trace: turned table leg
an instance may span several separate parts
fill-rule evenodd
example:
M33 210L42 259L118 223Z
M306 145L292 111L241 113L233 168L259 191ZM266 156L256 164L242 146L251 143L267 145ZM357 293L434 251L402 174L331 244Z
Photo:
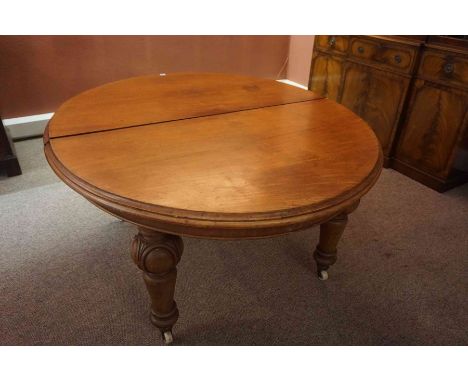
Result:
M143 277L152 302L151 309L151 322L160 329L164 339L167 344L172 342L172 328L178 318L179 314L176 303L174 300L174 295L177 273L176 265L180 260L183 250L183 243L181 238L175 235L161 233L140 227L139 232L134 238L132 245L132 258L137 265L143 272Z
M324 280L328 279L328 268L336 262L337 258L337 247L348 221L348 215L356 209L359 204L359 200L342 213L336 216L330 220L320 225L320 237L319 242L314 253L314 257L317 264L317 271L319 279Z
M321 224L320 229L320 236L319 243L316 248L314 255L317 265L318 277L322 280L328 279L328 274L327 269L337 261L337 246L346 226L348 218L346 214L342 214L329 221Z

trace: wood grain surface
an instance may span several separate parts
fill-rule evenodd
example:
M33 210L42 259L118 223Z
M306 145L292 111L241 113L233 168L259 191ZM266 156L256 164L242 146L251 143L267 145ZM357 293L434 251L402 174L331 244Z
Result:
M86 91L67 101L59 108L49 124L49 137L57 137L160 122L212 115L235 111L323 98L311 92L271 80L235 75L229 75L218 73L207 73L195 75L187 73L179 73L162 76L151 76L137 77L111 83Z
M143 203L181 210L201 211L205 214L263 213L311 205L320 205L329 200L350 192L372 172L378 161L379 147L374 135L361 120L343 107L327 100L320 100L232 113L75 136L51 140L52 149L65 167L79 178L101 190ZM356 147L366 148L359 151Z
M304 228L333 217L356 203L375 183L382 168L382 153L376 136L366 123L346 108L332 101L318 98L315 94L272 81L216 74L181 74L170 78L136 78L107 85L81 94L64 105L56 114L44 136L46 157L57 175L79 193L104 210L139 225L169 233L217 238L270 236Z

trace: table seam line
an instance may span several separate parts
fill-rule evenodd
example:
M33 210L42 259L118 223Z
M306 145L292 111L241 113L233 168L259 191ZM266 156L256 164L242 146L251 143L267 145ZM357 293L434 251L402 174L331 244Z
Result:
M53 137L48 137L49 140L54 139L66 138L97 133L101 133L138 127L142 127L180 121L197 119L200 118L211 117L221 115L231 114L249 111L264 109L281 106L297 104L301 103L312 102L327 99L324 97L308 100L291 102L260 107L231 111L220 113L189 117L175 119L157 122L150 122L141 124L125 126L113 128L105 130L99 130L79 133L73 134L64 135Z

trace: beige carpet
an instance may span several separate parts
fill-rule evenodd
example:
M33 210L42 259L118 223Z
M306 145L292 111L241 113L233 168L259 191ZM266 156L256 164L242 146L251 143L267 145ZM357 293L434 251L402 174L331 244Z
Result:
M437 193L391 170L385 170L377 185L363 200L358 210L352 215L339 249L339 257L326 282L317 280L311 254L318 238L317 228L276 238L236 242L185 239L185 251L180 264L176 297L181 315L174 331L176 344L189 345L300 345L415 345L468 345L468 339L468 184L444 194ZM24 175L14 178L0 177L0 345L62 345L161 345L160 336L148 320L149 302L143 282L129 255L129 246L136 229L100 211L60 182L48 168L43 156L40 139L16 143Z

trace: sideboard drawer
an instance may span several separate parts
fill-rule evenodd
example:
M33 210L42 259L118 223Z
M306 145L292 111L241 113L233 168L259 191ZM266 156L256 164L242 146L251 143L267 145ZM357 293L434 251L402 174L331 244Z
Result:
M350 56L366 63L375 63L381 66L383 65L391 69L394 69L404 73L410 73L414 64L416 52L413 48L371 39L353 38L351 41Z
M341 54L346 54L349 44L349 36L331 36L323 35L321 36L317 36L316 42L317 46L317 49L328 52L335 52Z
M421 62L418 75L429 80L442 81L445 83L449 83L467 88L468 86L468 57L451 54L448 52L443 52L436 50L428 50L424 52Z

